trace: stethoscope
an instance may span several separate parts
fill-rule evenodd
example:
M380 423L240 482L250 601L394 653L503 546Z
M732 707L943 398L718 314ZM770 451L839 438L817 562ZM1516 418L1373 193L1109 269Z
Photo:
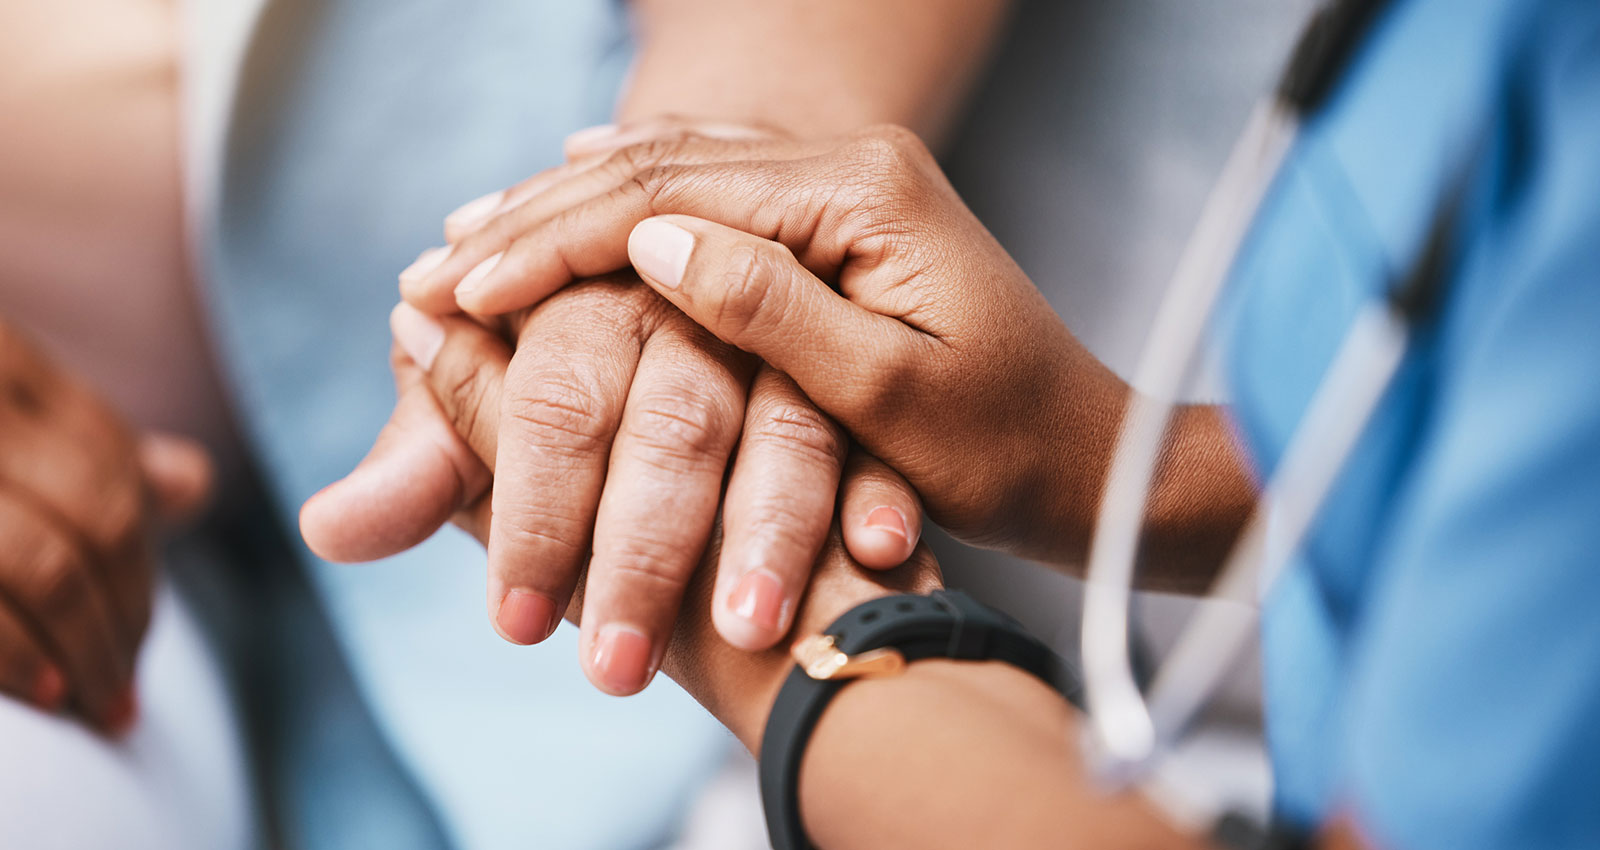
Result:
M1166 660L1155 671L1147 694L1141 692L1130 653L1130 617L1137 550L1145 505L1170 418L1232 264L1305 121L1322 107L1383 5L1382 0L1334 0L1318 11L1296 48L1284 78L1272 96L1256 110L1229 159L1180 260L1141 358L1108 478L1089 555L1081 637L1088 756L1098 776L1113 788L1137 787L1182 825L1199 830L1214 826L1224 815L1215 804L1183 791L1168 756L1192 719L1215 690L1257 627L1258 607L1292 556L1398 370L1413 331L1436 301L1452 216L1441 211L1413 270L1384 296L1372 298L1360 310L1213 585L1212 598L1239 601L1239 606L1204 605L1188 622Z

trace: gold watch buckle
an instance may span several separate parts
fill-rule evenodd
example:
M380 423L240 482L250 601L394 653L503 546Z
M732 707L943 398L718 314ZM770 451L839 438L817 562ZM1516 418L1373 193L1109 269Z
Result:
M791 656L809 678L821 681L894 676L903 672L906 666L905 658L898 650L891 648L875 649L851 656L838 649L832 635L820 634L798 640L792 647Z

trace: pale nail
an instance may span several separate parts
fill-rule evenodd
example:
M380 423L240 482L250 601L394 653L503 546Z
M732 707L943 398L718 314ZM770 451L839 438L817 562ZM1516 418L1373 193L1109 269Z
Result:
M900 511L890 506L881 506L868 513L864 523L865 527L879 530L893 534L905 540L910 540L906 522Z
M694 236L689 231L660 219L653 218L644 220L634 227L629 240L629 254L637 271L669 289L679 288L695 244Z
M614 623L603 627L598 634L592 665L604 689L616 694L630 694L642 688L651 674L652 650L649 640L642 632L633 627Z
M441 265L450 254L451 249L447 247L435 247L422 252L415 261L400 273L399 277L402 287L410 287L415 285Z
M424 371L429 371L445 340L445 328L438 320L421 312L407 303L401 302L391 311L390 326L395 339L411 359Z
M584 153L591 147L610 139L618 134L620 128L615 124L603 124L579 130L569 135L564 142L564 150L569 155Z
M501 190L472 200L450 213L445 220L447 227L454 231L472 231L494 214L504 202L505 192Z
M541 642L550 636L557 624L555 603L543 594L515 588L505 596L496 615L496 622L501 633L511 641L520 644L529 645Z
M788 607L782 584L776 576L765 570L753 570L742 577L729 598L729 607L736 616L765 631L777 631L782 625Z
M481 262L465 275L456 287L455 292L458 299L470 293L479 287L486 278L490 275L500 262L505 252L500 252Z

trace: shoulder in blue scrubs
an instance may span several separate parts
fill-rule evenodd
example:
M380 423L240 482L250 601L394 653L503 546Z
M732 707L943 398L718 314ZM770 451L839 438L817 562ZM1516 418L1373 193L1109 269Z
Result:
M1264 472L1275 462L1359 306L1412 264L1440 200L1463 174L1472 186L1442 313L1415 341L1401 374L1336 488L1306 550L1265 604L1264 635L1268 713L1280 813L1305 824L1348 812L1383 849L1572 848L1600 846L1600 398L1600 4L1590 0L1404 0L1391 5L1329 107L1307 129L1238 267L1223 325L1240 429Z

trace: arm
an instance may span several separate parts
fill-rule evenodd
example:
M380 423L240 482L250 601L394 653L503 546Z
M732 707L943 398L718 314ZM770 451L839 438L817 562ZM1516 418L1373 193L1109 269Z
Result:
M510 243L490 273L461 289L448 269L417 287L407 298L452 298L474 313L499 314L535 303L575 278L633 264L654 289L721 339L786 373L860 444L906 477L923 497L930 516L960 539L1073 569L1082 563L1129 388L1076 341L1020 269L963 205L920 140L904 130L877 128L839 141L736 141L690 137L641 142L570 178L590 199L532 224L508 212L463 241L458 249L474 256ZM1165 589L1204 589L1252 504L1254 487L1216 407L1194 406L1179 414L1147 519L1146 582ZM546 194L576 194L558 179Z
M1197 849L1207 846L1172 829L1138 796L1107 797L1090 783L1077 750L1077 717L1063 699L1028 674L1004 664L926 660L913 663L901 677L851 682L831 702L810 740L801 771L800 804L812 839L830 850L879 847L1140 848ZM712 628L711 566L722 538L714 534L673 630L662 668L756 754L768 714L791 664L783 647L749 653L730 646ZM495 465L496 418L482 414L496 404L509 353L501 342L470 321L450 317L441 322L442 337L432 368L422 378L448 420L488 467ZM885 594L929 591L941 585L937 568L925 546L895 570L865 570L846 553L836 526L820 554L797 615L794 634L815 634L857 604ZM581 585L569 615L584 613ZM483 540L483 523L468 521L463 526ZM1346 833L1340 850L1363 848Z
M763 0L757 3L722 0L635 0L634 9L640 44L632 81L619 104L618 118L626 122L674 113L779 127L800 135L824 135L884 122L905 124L931 140L939 138L952 120L1003 22L1007 0Z

